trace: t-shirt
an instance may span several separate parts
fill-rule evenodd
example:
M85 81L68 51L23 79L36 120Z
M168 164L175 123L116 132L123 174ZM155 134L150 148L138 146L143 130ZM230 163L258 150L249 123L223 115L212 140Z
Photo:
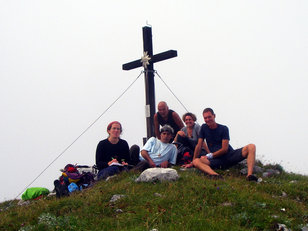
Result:
M210 151L211 152L213 153L222 148L222 140L230 140L228 127L224 125L218 124L217 123L217 128L213 129L210 129L207 124L203 124L201 127L201 129L199 134L199 138L206 139L207 144ZM232 146L229 143L228 152L229 152L233 150Z
M197 143L198 138L200 129L201 128L200 125L195 123L193 129L192 133L192 137L188 137L187 127L186 126L181 129L181 131L183 131L187 137L195 143Z
M164 143L162 142L158 139L154 137L151 137L146 143L141 150L146 150L148 153L150 157L156 165L160 165L162 162L167 161L172 164L176 165L177 151L175 145L168 143ZM145 160L140 153L139 159L142 160L140 161Z
M112 160L113 158L117 159L119 163L121 163L123 159L125 162L130 163L129 147L127 142L123 139L119 139L119 143L113 144L107 139L100 141L97 147L96 152L96 164L99 170L108 167L108 162Z

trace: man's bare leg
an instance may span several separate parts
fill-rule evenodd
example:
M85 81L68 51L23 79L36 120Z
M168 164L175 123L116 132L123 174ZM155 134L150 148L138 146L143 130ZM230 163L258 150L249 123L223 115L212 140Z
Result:
M195 158L193 161L193 165L200 170L210 175L219 175L219 174L212 170L210 166L209 165L210 163L206 157L202 157L200 158Z
M243 146L242 152L242 156L246 158L247 160L247 176L251 175L253 174L253 170L255 162L255 160L256 146L253 144L249 144L244 147Z

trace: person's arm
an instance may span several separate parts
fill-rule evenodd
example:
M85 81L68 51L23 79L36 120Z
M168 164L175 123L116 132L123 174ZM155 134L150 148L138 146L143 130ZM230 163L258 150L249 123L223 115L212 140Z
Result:
M198 142L196 146L194 151L194 155L193 160L196 158L198 158L200 154L202 147L202 146L204 142L204 141L201 137L200 139L199 137Z
M132 163L131 157L129 151L129 146L126 140L122 140L122 144L123 143L121 150L122 149L123 154L121 155L121 159L117 161L123 165L133 164Z
M184 132L185 131L180 130L182 131L178 131L174 139L174 142L177 142L178 136L186 137L184 136L186 136Z
M154 129L155 135L158 139L162 138L160 137L159 126L157 113L155 113L154 116L153 120L154 118Z
M165 161L161 163L160 166L162 168L168 168L169 166L169 162L167 161Z
M203 145L202 145L206 152L206 153L210 153L210 151L206 143L206 142L203 141Z
M184 123L183 122L177 113L173 111L172 114L172 116L175 122L179 128L180 129L182 129L184 127Z
M155 163L153 161L149 155L148 152L149 151L143 150L141 152L142 157L148 162L151 167L156 167Z
M213 158L215 158L223 155L227 153L229 145L229 140L223 139L222 142L222 148L213 153L211 154L213 154Z
M99 143L96 150L96 165L99 170L100 170L104 168L108 167L108 162L105 158L105 153L103 151L103 147L102 143Z

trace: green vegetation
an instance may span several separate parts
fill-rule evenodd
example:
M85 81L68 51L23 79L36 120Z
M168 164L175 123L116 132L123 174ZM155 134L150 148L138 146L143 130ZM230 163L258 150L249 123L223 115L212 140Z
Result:
M54 197L46 197L37 201L33 201L28 205L18 206L16 200L6 209L10 202L0 203L0 230L145 230L214 230L275 230L275 224L284 224L293 230L299 230L308 223L308 176L282 172L282 174L268 178L264 178L261 183L250 182L246 181L244 176L240 175L238 169L234 168L229 171L220 172L226 180L213 180L209 179L197 170L178 171L180 178L177 182L134 183L137 173L123 173L108 181L98 182L91 188L73 194L69 197L58 199ZM115 194L121 194L126 196L111 204L110 199Z

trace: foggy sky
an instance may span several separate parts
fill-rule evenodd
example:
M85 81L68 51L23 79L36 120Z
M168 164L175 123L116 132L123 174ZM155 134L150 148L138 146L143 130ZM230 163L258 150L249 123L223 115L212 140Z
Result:
M197 115L198 123L202 125L202 109L212 107L216 113L216 122L229 126L230 134L230 143L235 149L253 142L257 147L257 158L266 163L279 163L288 171L308 175L308 155L304 146L307 139L307 101L308 12L308 1L243 1L126 1L122 0L110 2L94 1L8 1L0 0L0 108L0 146L1 176L9 176L0 178L0 200L13 199L47 166L117 99L121 94L140 74L142 68L129 71L122 71L122 64L138 59L143 55L142 28L147 23L152 26L154 54L173 49L178 51L178 57L155 64L154 68L181 102L174 97L159 78L155 77L156 103L163 100L181 116L186 112L181 103L190 111ZM122 138L127 140L129 144L142 144L142 137L146 136L144 80L143 74L128 91L73 145L43 174L31 185L53 189L53 180L60 176L60 169L69 163L94 165L96 144L107 137L106 127L110 121L119 120L123 127Z

